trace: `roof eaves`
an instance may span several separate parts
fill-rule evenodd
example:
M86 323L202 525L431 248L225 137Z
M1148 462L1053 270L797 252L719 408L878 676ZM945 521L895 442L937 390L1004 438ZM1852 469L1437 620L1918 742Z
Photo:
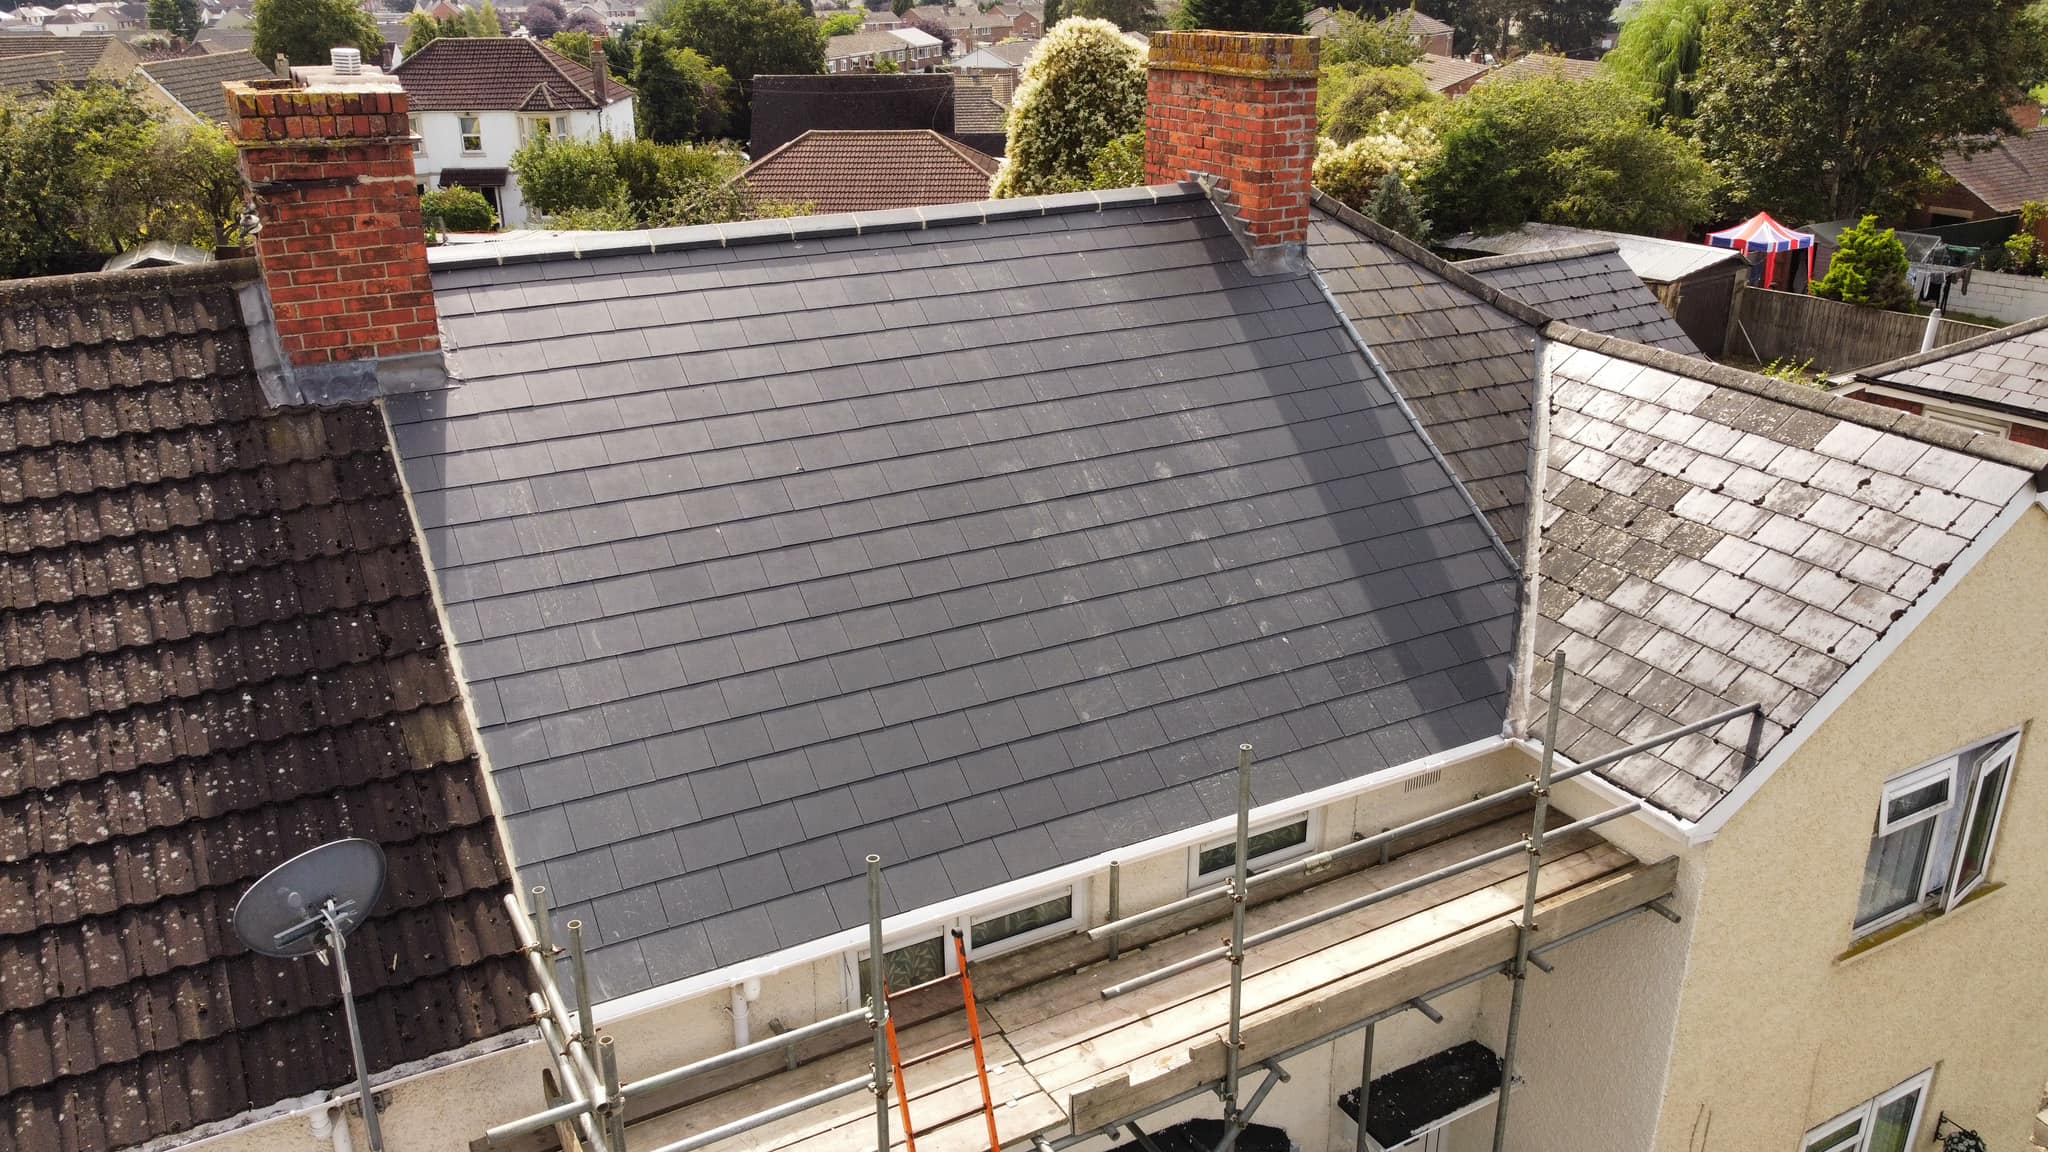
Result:
M1511 295L1483 281L1459 264L1444 259L1420 244L1374 221L1320 190L1312 190L1312 204L1375 242L1392 249L1406 259L1420 264L1434 274L1527 324L1538 328L1553 323L1553 318Z
M1561 322L1551 322L1542 330L1546 339L1789 405L2038 474L2048 467L2048 449L2034 448L1984 433L1971 432L1926 417L1781 381L1698 358L1587 331Z
M1537 248L1456 262L1455 266L1473 274L1530 265L1554 263L1585 257L1619 253L1619 245L1611 240L1549 248Z
M575 232L481 244L441 247L428 251L431 269L443 271L637 252L661 252L773 242L810 240L887 231L918 231L931 227L1113 209L1143 204L1170 203L1207 198L1198 184L1181 183L923 207L774 219L624 232Z
M1833 377L1838 382L1857 381L1893 383L1881 379L1889 374L1945 360L2048 328L2048 314L1931 349L1871 365Z

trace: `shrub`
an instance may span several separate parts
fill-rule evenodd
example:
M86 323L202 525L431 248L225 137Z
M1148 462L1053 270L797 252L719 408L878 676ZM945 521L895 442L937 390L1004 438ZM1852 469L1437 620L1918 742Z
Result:
M1431 92L1420 73L1405 65L1382 67L1348 64L1323 69L1319 83L1318 114L1320 132L1342 146L1374 130L1381 113L1399 113L1442 99Z
M1419 172L1434 160L1439 146L1436 138L1427 126L1414 118L1383 115L1372 132L1341 146L1326 138L1319 141L1312 179L1317 188L1351 206L1365 212L1378 189L1382 176L1399 172L1405 185L1413 182Z
M996 198L1033 195L1086 185L1098 154L1117 139L1143 130L1146 78L1142 52L1107 21L1072 18L1064 20L1043 39L1022 70L1009 117L1007 157L991 192Z
M1891 228L1877 229L1877 216L1867 215L1855 226L1843 232L1838 239L1839 246L1824 277L1810 286L1811 295L1858 305L1897 309L1909 308L1912 295L1906 279L1908 260L1904 246Z
M476 191L465 187L451 187L428 192L421 197L422 214L430 226L438 222L441 229L454 232L482 232L495 231L500 223L486 198Z

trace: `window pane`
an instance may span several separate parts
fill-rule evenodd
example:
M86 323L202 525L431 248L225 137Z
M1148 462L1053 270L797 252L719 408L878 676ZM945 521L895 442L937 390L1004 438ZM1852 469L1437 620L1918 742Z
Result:
M1906 1152L1910 1131L1919 1102L1918 1090L1877 1108L1864 1152Z
M972 946L977 949L1051 925L1070 919L1072 915L1072 894L1070 892L1053 899L997 917L972 923L970 935Z
M1925 821L1887 836L1873 837L1855 923L1860 926L1913 905L1922 898L1921 886L1928 852L1935 830L1934 822Z
M1862 1121L1860 1116L1847 1122L1841 1127L1809 1141L1804 1147L1804 1152L1847 1152L1855 1147L1856 1137L1861 1133Z
M945 975L945 937L936 937L886 951L884 977L886 988L893 992L938 979ZM865 998L871 986L871 967L865 960L861 965L861 997Z
M1961 858L1955 889L1961 893L1984 874L1988 863L1993 828L2011 759L2003 759L1982 778L1970 813L1960 851Z
M1939 806L1948 801L1951 778L1945 777L1928 784L1915 791L1893 797L1887 807L1886 822L1894 824L1901 822L1916 814Z
M1308 835L1308 822L1303 820L1249 836L1247 842L1250 859L1254 863L1264 856L1306 843ZM1198 856L1198 874L1204 875L1232 868L1235 863L1235 840L1200 852Z

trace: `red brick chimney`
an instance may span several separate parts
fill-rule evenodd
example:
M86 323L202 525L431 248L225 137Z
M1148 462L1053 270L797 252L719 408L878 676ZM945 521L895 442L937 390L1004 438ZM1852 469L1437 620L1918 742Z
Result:
M1169 31L1152 34L1149 48L1146 141L1146 179L1155 183L1207 178L1232 207L1254 254L1303 250L1306 240L1316 139L1316 105L1319 41L1316 37L1204 31Z
M301 79L227 83L231 132L260 225L253 242L262 271L262 300L244 302L245 312L266 306L272 323L254 325L258 369L274 402L301 403L356 399L438 383L445 375L414 167L407 95L394 78L338 58L336 68L298 68Z
M593 79L593 98L599 110L600 116L608 103L608 64L603 44L593 44L590 67Z

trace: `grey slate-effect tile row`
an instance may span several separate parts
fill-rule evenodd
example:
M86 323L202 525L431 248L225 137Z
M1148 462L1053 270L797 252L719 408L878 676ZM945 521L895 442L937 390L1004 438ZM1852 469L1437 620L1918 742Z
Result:
M1687 355L1700 356L1699 349L1616 250L1588 251L1583 247L1553 254L1534 252L1510 257L1462 262L1461 267L1481 280L1525 302L1550 317L1592 331Z
M861 860L883 855L890 913L981 889L1229 812L1235 744L1253 742L1262 802L1322 786L1498 732L1515 595L1506 564L1308 279L1252 276L1210 203L1189 201L861 236L441 271L435 283L461 386L392 400L390 414L523 874L594 928L593 985L610 997L818 937L864 919Z
M2024 470L1754 394L1582 348L1557 345L1549 371L1551 410L1535 652L1543 659L1560 650L1568 657L1558 748L1582 760L1739 705L1760 703L1766 716L1756 751L1762 757L1911 607L2029 479ZM1738 720L1602 770L1608 780L1687 820L1703 817L1741 778L1750 722ZM1547 702L1549 678L1531 685Z
M1902 365L1878 365L1862 371L1859 376L1929 394L1990 405L2037 418L2048 415L2048 317L2014 326L2003 340L1972 339L1970 346L1907 357Z

